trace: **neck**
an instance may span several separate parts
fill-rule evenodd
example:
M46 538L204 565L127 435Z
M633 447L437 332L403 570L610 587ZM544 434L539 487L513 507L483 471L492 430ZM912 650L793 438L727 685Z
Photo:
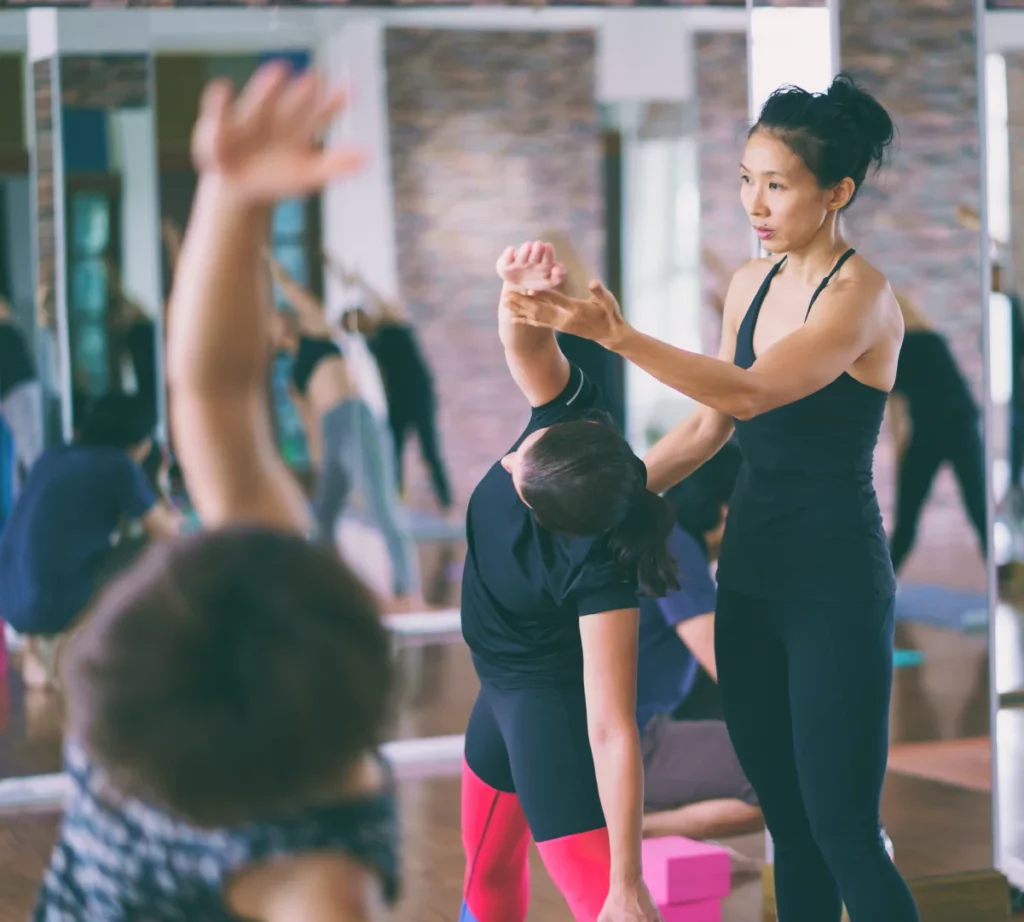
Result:
M838 217L831 217L814 237L804 246L790 251L784 254L787 258L786 264L781 271L798 278L814 288L829 274L842 254L849 248L838 228Z

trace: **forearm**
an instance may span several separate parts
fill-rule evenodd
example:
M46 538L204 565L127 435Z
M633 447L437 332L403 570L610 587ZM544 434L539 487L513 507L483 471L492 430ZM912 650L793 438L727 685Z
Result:
M269 340L268 320L271 307L269 283L261 252L269 225L270 209L241 202L230 195L214 177L201 177L170 298L168 320L167 375L170 390L231 391L263 390L266 375Z
M604 345L666 385L706 406L736 418L749 418L757 412L759 393L756 378L748 371L726 361L681 349L627 327L615 340Z
M699 408L667 433L648 451L644 459L648 474L648 488L655 493L661 493L683 480L695 471L717 453L728 440L733 430L731 422L704 408Z
M591 732L591 747L594 760L598 790L608 830L611 860L611 887L628 886L640 880L642 875L641 848L643 813L643 771L638 730L634 722L611 730Z
M514 322L513 315L504 305L504 297L507 291L516 289L503 282L499 312L499 337L507 355L523 356L535 354L544 350L554 350L558 348L555 332L550 328L530 326L526 324Z
M319 328L326 323L323 306L319 299L307 288L295 279L276 261L270 260L273 268L273 276L285 299L297 313L300 321L305 326Z

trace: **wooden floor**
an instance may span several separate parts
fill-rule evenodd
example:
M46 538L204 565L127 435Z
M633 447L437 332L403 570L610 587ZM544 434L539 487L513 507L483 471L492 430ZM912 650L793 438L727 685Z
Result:
M925 653L923 665L898 671L894 686L891 723L892 742L984 736L989 733L988 657L986 639L919 626L900 625L896 644ZM991 795L986 792L890 773L883 793L883 820L894 842L897 863L907 876L939 874L992 867ZM458 917L464 861L459 835L458 780L454 777L402 783L401 794L404 835L405 895L393 918L398 922L448 922ZM400 654L404 685L388 737L399 739L462 733L478 686L467 652L461 644L408 650ZM61 707L52 697L26 696L13 673L0 703L0 776L46 773L59 770ZM54 837L58 816L49 813L0 815L0 922L23 922L27 917ZM964 549L936 546L932 568L921 557L911 562L910 578L925 579L960 562L954 583L962 588L978 588L984 570ZM530 920L534 922L571 922L566 906L552 886L534 850ZM724 922L751 922L760 918L761 888L759 877L735 878L733 893L725 903ZM1024 716L1004 719L1016 725L1013 744L1001 745L996 758L1023 764ZM753 859L763 857L763 835L757 834L728 843Z

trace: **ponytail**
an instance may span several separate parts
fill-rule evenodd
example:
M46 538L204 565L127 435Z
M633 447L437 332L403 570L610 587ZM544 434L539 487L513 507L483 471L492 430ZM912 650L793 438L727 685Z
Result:
M667 501L644 487L636 496L624 521L610 532L608 546L620 566L631 572L635 570L643 595L658 598L679 587L675 561L669 553L667 544L669 535L674 525L674 515Z

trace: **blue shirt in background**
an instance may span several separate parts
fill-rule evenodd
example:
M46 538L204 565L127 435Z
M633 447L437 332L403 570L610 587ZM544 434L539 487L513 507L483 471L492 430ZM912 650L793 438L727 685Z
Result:
M103 447L72 445L49 449L37 460L21 489L0 541L0 616L21 633L53 634L64 630L89 601L95 589L97 568L111 549L111 537L124 519L141 519L158 500L141 467L122 450Z
M684 700L691 690L698 671L698 663L676 632L675 625L715 611L717 593L715 583L710 574L710 563L702 544L676 525L670 535L669 550L676 561L680 588L659 599L640 598L638 675L637 686L637 718L641 731L653 716L674 711Z

